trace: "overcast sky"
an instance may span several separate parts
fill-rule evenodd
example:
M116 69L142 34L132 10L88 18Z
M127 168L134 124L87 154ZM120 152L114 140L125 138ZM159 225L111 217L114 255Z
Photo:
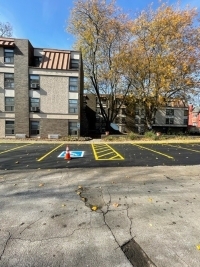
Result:
M65 30L67 21L70 11L73 7L73 0L0 0L0 22L9 22L12 24L14 31L14 38L20 38L29 39L34 47L54 48L61 49L71 49L74 42L73 36L67 34ZM124 9L125 12L130 13L130 10L136 11L140 11L147 8L153 1L155 8L159 0L151 1L153 0L116 0L117 5ZM200 0L182 0L180 5L184 6L188 4L193 7L200 7ZM171 4L175 3L177 1L169 0L168 3Z

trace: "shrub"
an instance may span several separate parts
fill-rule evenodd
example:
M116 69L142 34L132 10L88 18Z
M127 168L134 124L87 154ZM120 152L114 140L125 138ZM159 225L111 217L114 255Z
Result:
M132 132L128 134L129 139L132 140L136 140L138 137L136 133Z
M156 134L155 133L151 131L147 131L146 133L145 131L145 138L153 139L156 140Z

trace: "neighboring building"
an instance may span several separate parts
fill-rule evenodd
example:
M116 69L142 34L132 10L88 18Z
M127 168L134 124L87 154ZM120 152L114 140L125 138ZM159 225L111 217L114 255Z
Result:
M193 107L193 105L189 105L189 114L188 125L188 129L189 133L200 133L200 107Z
M105 133L106 129L106 125L101 114L100 105L98 99L95 94L87 94L83 97L85 97L85 110L88 122L88 124L89 134L92 135ZM120 100L121 98L120 96L116 96L117 100L116 99L117 107L119 110L118 114L113 123L117 125L120 132L124 132L125 130L125 116L126 118L125 112L126 106L120 104ZM110 106L109 97L108 95L101 95L101 101L102 105L106 112L108 112Z
M168 134L174 133L181 132L183 133L187 131L188 123L188 107L184 105L184 103L180 101L176 101L178 102L173 102L169 104L166 106L164 106L157 110L152 127L153 130L156 131ZM143 108L136 108L135 111L134 126L134 130L139 132L140 133L144 133L145 129L145 112Z
M156 113L152 129L153 128L154 131L158 131L164 133L169 133L186 132L188 127L188 107L181 101L173 101L166 106L159 109ZM142 134L145 130L145 112L144 108L135 105L135 110L131 110L131 114L126 110L126 106L122 105L120 108L119 113L114 122L114 123L118 125L119 131L123 133L131 131L137 132ZM91 94L85 95L86 103L86 114L88 119L89 125L89 131L92 132L105 133L105 124L102 117L100 110L99 104L95 95ZM109 107L109 101L107 95L102 95L101 97L103 106L106 111ZM120 105L120 97L118 97L119 103Z
M50 135L57 135L64 136L73 135L78 136L84 132L84 124L82 124L84 113L82 112L83 94L83 74L81 54L77 51L59 50L54 49L34 48L28 40L24 39L2 38L1 36L0 41L0 137L37 137L46 138Z
M171 104L157 110L154 123L152 128L156 131L159 131L163 133L167 133L168 134L181 132L182 133L186 132L188 128L188 106L186 106L182 101L178 101L176 102L172 102Z

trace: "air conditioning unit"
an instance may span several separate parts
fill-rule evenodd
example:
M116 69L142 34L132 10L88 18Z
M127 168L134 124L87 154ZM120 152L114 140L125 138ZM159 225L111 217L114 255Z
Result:
M31 88L36 89L40 88L39 87L39 84L37 83L31 83Z
M32 107L31 106L30 111L34 112L38 112L39 111L39 107Z

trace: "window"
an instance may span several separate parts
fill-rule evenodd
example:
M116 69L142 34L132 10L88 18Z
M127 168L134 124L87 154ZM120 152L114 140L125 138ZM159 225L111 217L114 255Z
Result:
M188 110L184 110L184 116L188 116Z
M5 135L14 135L14 121L5 121Z
M135 115L139 115L139 109L137 107L135 110Z
M143 109L141 109L141 115L143 116L145 114L145 110Z
M141 118L140 121L141 124L145 124L145 119L143 118Z
M32 89L39 89L40 83L39 75L29 75L29 81L31 90Z
M70 77L69 80L69 91L76 92L78 91L78 78L76 77Z
M123 117L122 117L121 121L124 125L126 123L126 119Z
M135 117L135 124L139 124L139 118Z
M121 114L125 116L126 114L126 109L124 108L121 109Z
M69 135L77 135L78 133L78 131L77 122L69 122Z
M4 63L6 63L13 64L14 62L14 50L12 49L4 49Z
M39 131L40 133L39 129L40 125L39 127L39 121L30 121L30 135L39 135Z
M79 60L77 59L71 59L70 64L70 68L73 69L78 69L79 67Z
M5 97L5 111L14 111L14 97Z
M172 109L166 109L166 115L170 116L174 116L174 110Z
M38 98L30 98L30 111L33 112L39 112L40 110L40 99Z
M39 66L42 61L42 57L36 56L34 58L34 65L35 67L39 67Z
M174 118L166 118L166 124L174 124Z
M4 76L4 88L14 88L14 74L12 73L5 73Z
M69 102L69 113L78 113L78 100L74 99L70 99Z
M184 125L188 125L188 119L184 119Z

